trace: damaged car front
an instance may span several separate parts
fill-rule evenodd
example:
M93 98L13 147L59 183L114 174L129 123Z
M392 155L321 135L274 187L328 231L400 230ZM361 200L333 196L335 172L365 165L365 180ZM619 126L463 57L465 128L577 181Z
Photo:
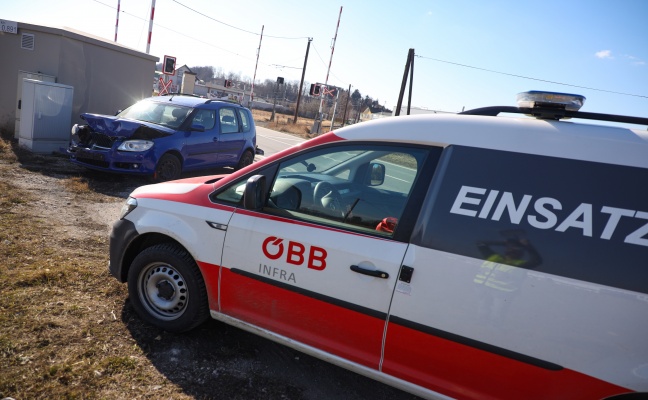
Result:
M72 128L72 135L68 153L73 163L95 170L132 174L151 175L156 174L156 167L161 156L174 148L174 136L192 111L192 108L176 104L166 104L154 101L143 100L114 116L85 113L80 116L87 123L81 125L75 124Z

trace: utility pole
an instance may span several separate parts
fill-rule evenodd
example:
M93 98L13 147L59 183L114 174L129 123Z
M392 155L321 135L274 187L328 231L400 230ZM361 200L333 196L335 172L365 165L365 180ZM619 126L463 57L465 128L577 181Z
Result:
M324 89L328 87L328 82L331 65L334 52L335 45L342 11L343 7L341 5L337 24L334 39L333 37L332 49L328 68L326 78L324 85ZM320 102L318 114L314 122L313 126L312 133L319 134L322 120L322 110L323 106L324 96L322 95Z
M346 122L346 118L349 100L351 96L351 91L350 93L351 87L352 87L350 83L347 95L347 99L346 101L345 108L344 112L343 117L342 127L344 127Z
M310 44L313 39L312 38L308 38L308 42L306 52L303 69L302 70L302 74L298 93L297 102L295 110L295 114L294 116L293 123L294 125L297 121L300 102L303 86L306 68L308 59Z
M260 38L259 46L257 50L257 55L254 74L250 92L250 102L252 102L254 98L254 91L253 93L254 88L254 84L256 77L257 70L260 51L262 39L263 37L264 25L262 25L262 28ZM251 107L250 103L249 105L248 103L248 107Z
M400 91L395 113L395 116L399 116L402 105L402 101L403 99L405 86L407 83L407 78L408 72L410 73L409 96L408 102L407 115L411 114L410 113L411 102L413 81L414 59L414 49L410 48L408 52L408 56L403 77Z

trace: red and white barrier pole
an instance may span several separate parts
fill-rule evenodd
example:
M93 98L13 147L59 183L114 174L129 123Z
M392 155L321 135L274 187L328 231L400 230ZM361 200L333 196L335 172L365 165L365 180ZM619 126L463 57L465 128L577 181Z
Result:
M116 21L115 30L115 34L114 41L117 42L118 32L119 17L120 11L120 1L122 0L118 0L117 10Z
M146 53L149 54L150 47L152 34L153 20L154 19L155 5L156 0L152 0L151 7L151 12L150 17L149 28L147 46Z

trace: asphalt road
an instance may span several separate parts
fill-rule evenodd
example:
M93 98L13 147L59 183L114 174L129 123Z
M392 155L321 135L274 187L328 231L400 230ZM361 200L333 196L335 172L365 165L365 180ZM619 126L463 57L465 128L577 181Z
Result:
M257 126L257 143L258 147L264 150L265 154L262 156L258 155L254 158L258 159L269 156L292 146L303 142L306 140L297 136L280 132Z

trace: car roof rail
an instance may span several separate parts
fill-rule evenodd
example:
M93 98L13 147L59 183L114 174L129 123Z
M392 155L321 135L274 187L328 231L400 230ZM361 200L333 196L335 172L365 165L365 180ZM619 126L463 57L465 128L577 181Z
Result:
M537 107L531 108L508 106L492 106L488 107L479 108L458 113L460 115L498 116L501 113L510 113L530 115L539 119L559 120L563 118L572 118L592 120L633 124L642 125L648 125L648 118L627 116L599 113L595 113L576 111L569 111L564 109L551 107Z
M223 102L230 103L240 105L242 105L238 102L233 100L221 99L210 99L206 101L205 104L213 102Z

